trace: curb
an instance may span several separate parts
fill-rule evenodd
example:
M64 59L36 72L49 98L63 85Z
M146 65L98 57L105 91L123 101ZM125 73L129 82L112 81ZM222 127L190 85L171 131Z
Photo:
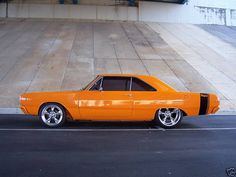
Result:
M234 111L220 111L215 114L216 115L236 115L236 110L232 110Z
M24 114L21 110L20 108L0 108L0 114ZM229 111L225 111L223 110L218 112L214 115L236 115L236 110Z
M0 108L0 114L23 114L23 113L20 108Z

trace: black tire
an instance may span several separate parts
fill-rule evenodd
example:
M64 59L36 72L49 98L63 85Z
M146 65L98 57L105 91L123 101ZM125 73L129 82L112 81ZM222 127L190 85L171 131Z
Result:
M59 104L55 103L49 103L45 104L40 108L39 115L40 120L43 125L47 127L53 128L60 127L65 123L66 119L66 112L64 108L64 107Z
M163 128L168 129L174 128L180 125L181 121L183 117L183 113L180 109L176 108L162 108L158 110L157 110L154 121L156 124Z

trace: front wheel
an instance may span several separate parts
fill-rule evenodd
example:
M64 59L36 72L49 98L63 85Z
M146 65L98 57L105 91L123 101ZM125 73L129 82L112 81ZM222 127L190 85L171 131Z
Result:
M158 110L156 114L155 121L157 124L163 128L173 128L179 125L183 117L183 113L180 109L176 108L162 108Z
M50 127L58 127L63 125L66 119L66 114L64 109L61 105L54 103L50 103L48 104L44 104L46 105L42 106L39 112L39 116L41 121L45 126Z

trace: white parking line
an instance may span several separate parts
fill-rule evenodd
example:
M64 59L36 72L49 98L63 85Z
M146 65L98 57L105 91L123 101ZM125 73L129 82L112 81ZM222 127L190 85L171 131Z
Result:
M22 129L16 128L11 129L7 128L1 128L0 131L31 131L31 132L35 131L44 132L42 131L49 132L120 132L137 131L214 131L231 130L236 130L236 127L233 127L229 128L190 128L172 129L164 129L160 128L156 129L151 128L149 129L96 129L59 129L24 129L26 128Z

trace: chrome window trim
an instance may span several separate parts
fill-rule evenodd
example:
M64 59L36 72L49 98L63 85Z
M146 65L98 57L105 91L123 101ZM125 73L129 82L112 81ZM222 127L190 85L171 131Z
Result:
M103 86L103 78L105 77L104 76L101 78L101 82L99 87L99 91L103 91L103 87L102 87ZM101 89L102 88L102 89Z
M130 86L129 90L126 91L132 91L133 78L135 78L139 80L140 80L148 85L154 89L154 91L147 91L150 92L155 92L158 90L150 84L145 81L144 80L137 77L129 76L106 76L109 77L121 77L125 78L126 77L130 77ZM102 76L98 75L91 83L88 87L87 85L87 89L86 87L85 90L91 91L93 90L90 90L94 84L96 82L101 79L102 79L102 81L101 81L99 89L102 87L103 83L103 81L104 76Z
M129 91L131 91L132 87L132 85L133 77L130 77L130 82Z
M97 76L85 90L91 91L93 90L90 90L95 83L99 80L103 78L102 76Z
M102 87L102 90L100 91L103 91L103 87L102 86L103 86L103 81L104 77L115 77L126 78L130 78L130 81L132 78L132 76L100 76L102 77L98 77L100 78L97 80L102 79L99 89L101 89L101 87ZM123 91L131 91L131 82L130 83L129 89ZM93 85L89 88L90 89ZM114 91L116 91L115 89Z

